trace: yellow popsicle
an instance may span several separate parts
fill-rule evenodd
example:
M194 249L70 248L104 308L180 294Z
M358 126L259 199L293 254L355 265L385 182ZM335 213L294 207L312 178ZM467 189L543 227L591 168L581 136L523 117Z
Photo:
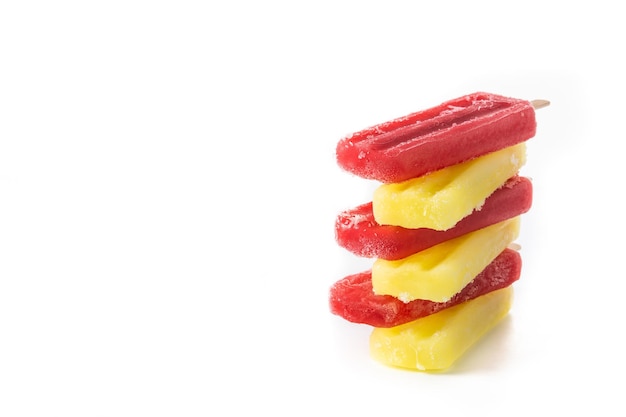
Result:
M443 370L450 367L470 347L507 315L512 303L512 286L493 292L406 324L390 328L375 328L370 337L370 348L371 356L378 361L387 365L423 371L434 370Z
M464 287L477 275L511 243L519 236L520 217L518 216L447 241L405 258L393 261L377 259L372 266L372 282L374 293L384 295L391 295L405 302L421 299L443 302L447 301Z
M460 220L470 214L475 209L481 207L487 197L500 187L507 179L515 175L525 162L525 142L468 161L439 170L421 177L398 183L383 184L374 191L373 200L373 211L375 219L379 224L402 226L408 228L427 228L439 230L446 230L452 227Z

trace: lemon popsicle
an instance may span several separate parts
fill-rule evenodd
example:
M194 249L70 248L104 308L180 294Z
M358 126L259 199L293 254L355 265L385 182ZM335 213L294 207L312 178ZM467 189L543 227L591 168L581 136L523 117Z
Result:
M463 163L448 167L423 176L400 183L383 184L374 191L373 200L373 211L375 220L381 224L401 226L407 228L429 228L439 230L451 229L456 223L476 209L481 207L490 195L518 172L525 162L525 143L517 145L500 150Z
M535 135L536 129L535 110L529 101L480 92L444 102L437 106L373 126L348 136L339 141L336 148L337 164L345 170L363 178L372 179L387 183L401 182L523 142Z
M329 300L331 312L349 321L384 328L397 326L421 318L496 290L507 287L520 278L522 264L521 257L517 251L510 249L506 249L458 293L448 301L440 303L427 300L416 300L406 303L393 296L374 294L371 279L371 271L366 271L348 276L338 281L331 287Z
M389 328L374 328L370 337L370 353L374 359L386 365L422 371L434 371L449 368L478 340L506 316L512 304L512 287L509 286L420 319L402 325Z
M511 178L501 187L486 199L483 206L458 222L455 226L445 231L426 228L409 229L400 226L382 225L376 222L373 215L372 202L366 203L340 213L336 218L335 227L335 235L337 243L357 256L393 260L398 260L448 240L490 225L527 212L532 204L532 183L528 178L516 176Z
M424 299L439 302L446 302L462 289L504 250L519 235L520 218L516 217L461 236L399 260L391 261L377 259L372 266L372 282L374 293L382 295L391 295L406 303L416 299Z

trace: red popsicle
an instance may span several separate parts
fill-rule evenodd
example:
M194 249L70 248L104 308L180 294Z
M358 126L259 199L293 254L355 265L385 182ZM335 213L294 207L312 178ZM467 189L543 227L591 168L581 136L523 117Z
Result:
M380 258L390 260L400 259L445 241L525 213L530 209L532 202L532 184L530 180L524 177L515 176L511 178L499 189L487 198L481 209L474 212L457 223L453 228L443 231L424 228L418 229L409 229L397 226L381 225L376 222L373 215L371 202L340 213L336 220L335 227L336 239L339 245L359 256Z
M341 139L336 148L337 161L340 167L361 177L388 183L405 181L464 161L520 143L534 136L536 131L535 110L529 101L479 92L445 102L435 107L368 128Z
M371 271L364 272L348 276L334 284L330 291L330 306L331 312L351 322L366 324L376 327L391 327L406 323L480 296L492 291L507 287L519 279L521 272L521 266L522 262L519 253L511 249L506 249L461 291L447 302L441 303L425 300L415 300L405 304L397 298L387 295L377 295L373 293L371 278Z

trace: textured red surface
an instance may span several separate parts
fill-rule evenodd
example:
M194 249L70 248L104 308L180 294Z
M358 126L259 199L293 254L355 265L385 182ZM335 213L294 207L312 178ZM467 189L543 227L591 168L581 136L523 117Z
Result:
M371 279L371 271L363 272L345 277L337 282L331 287L329 300L331 312L351 322L365 324L377 327L391 327L406 323L480 296L492 291L509 286L520 277L522 261L518 252L510 249L506 249L462 290L447 302L441 303L425 300L415 300L406 304L392 296L374 294Z
M404 181L522 142L534 136L536 131L535 112L530 102L487 93L479 92L445 102L435 107L371 127L348 136L339 141L336 150L337 161L340 167L358 176L387 183Z
M359 256L394 260L403 258L442 242L525 213L530 209L532 202L532 184L528 178L516 176L510 179L487 199L481 209L474 212L462 220L454 227L445 231L438 231L430 229L408 229L397 226L381 225L376 222L373 215L371 202L340 213L336 220L335 227L335 236L339 245Z

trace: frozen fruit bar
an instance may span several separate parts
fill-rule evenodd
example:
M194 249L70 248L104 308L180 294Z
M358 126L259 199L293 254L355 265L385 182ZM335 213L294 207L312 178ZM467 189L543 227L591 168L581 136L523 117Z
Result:
M486 199L490 195L518 172L525 162L525 144L521 143L468 161L433 172L424 176L399 183L381 185L374 191L373 202L373 211L376 221L380 224L394 225L409 228L429 228L439 230L446 230L451 228L460 220L482 206Z
M405 304L397 298L387 295L376 295L373 291L371 279L371 271L366 271L348 276L338 281L331 287L329 301L331 312L351 322L386 328L400 325L437 312L496 290L507 287L519 279L522 265L521 257L517 251L510 249L506 249L458 293L447 302L439 303L427 300L415 300Z
M512 287L509 286L420 319L393 328L375 328L370 335L370 351L373 358L384 364L397 367L426 371L444 370L452 365L479 339L507 315L512 302Z
M519 233L520 218L516 217L461 236L399 260L391 261L377 259L372 266L372 282L374 293L381 295L391 295L405 302L422 299L438 302L446 302L459 292L506 248L511 243L516 239Z
M529 101L480 92L445 102L437 106L368 128L339 140L336 150L337 161L340 167L361 177L390 183L404 181L520 143L534 136L536 131L535 110Z
M398 260L443 242L501 221L526 213L532 205L532 184L530 180L524 177L515 176L511 178L500 188L487 198L480 210L476 210L460 221L452 228L442 231L426 228L410 229L399 226L381 225L375 221L371 202L367 203L341 213L337 216L335 226L335 236L338 244L358 256L384 259L389 260Z

